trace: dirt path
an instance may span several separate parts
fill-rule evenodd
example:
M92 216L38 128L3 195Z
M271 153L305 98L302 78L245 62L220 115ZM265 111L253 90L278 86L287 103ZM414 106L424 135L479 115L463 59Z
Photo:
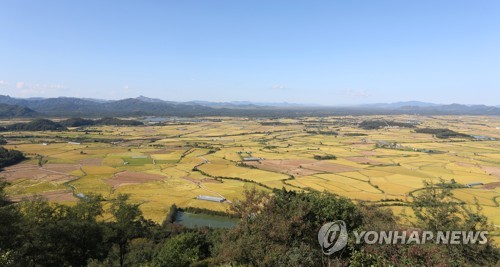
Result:
M210 192L219 196L222 198L224 198L226 202L232 204L232 202L228 200L228 199L218 192L208 189L204 186L203 185L203 180L199 181L188 177L183 177L183 179L189 181L193 183L198 187L208 192ZM210 163L210 161L204 157L203 156L199 156L197 157L203 160L203 162L195 166L195 168L202 166L202 165ZM205 179L210 179L216 181L212 178L208 177Z

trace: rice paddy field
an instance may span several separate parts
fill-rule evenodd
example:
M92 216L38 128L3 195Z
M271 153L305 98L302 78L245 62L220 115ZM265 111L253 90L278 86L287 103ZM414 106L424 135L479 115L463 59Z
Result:
M404 205L412 201L412 193L423 187L424 182L447 182L473 186L454 189L455 197L470 206L477 201L496 228L500 227L500 117L450 116L371 116L355 117L338 117L286 119L234 118L203 118L143 126L127 127L101 126L57 132L8 132L2 133L8 141L6 147L23 151L29 159L21 163L4 169L0 175L10 183L6 191L13 201L40 195L54 202L70 204L87 194L98 193L109 199L120 193L130 194L133 201L140 203L145 217L161 222L172 203L182 207L196 207L222 211L228 210L232 202L241 197L244 190L253 186L266 191L275 188L303 191L327 191L359 201L366 201L391 206L397 214L405 209ZM358 127L359 121L376 119L418 122L418 127L443 128L481 138L455 138L441 139L431 134L417 133L411 128L386 127L374 130L365 130ZM222 202L213 202L197 199L198 195L214 196L227 200Z

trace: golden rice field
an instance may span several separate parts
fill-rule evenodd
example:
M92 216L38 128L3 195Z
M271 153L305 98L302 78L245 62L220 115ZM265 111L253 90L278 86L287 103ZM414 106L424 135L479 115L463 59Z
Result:
M450 116L416 116L402 115L389 118L398 121L419 121L419 127L446 128L465 134L486 136L497 140L476 140L460 138L440 139L430 134L417 133L411 128L385 128L367 131L356 126L362 120L381 118L381 116L272 119L225 118L221 121L203 117L192 121L135 127L91 127L94 131L88 135L74 129L65 132L8 132L2 134L10 141L6 147L23 151L30 159L17 165L6 168L0 175L10 183L7 192L14 201L40 194L52 202L71 203L78 200L78 195L96 193L109 199L120 193L130 194L133 201L140 203L145 216L159 222L173 203L184 208L190 206L224 211L229 209L231 203L241 197L244 190L253 187L265 190L284 187L289 190L327 191L356 200L390 205L396 213L409 210L403 205L412 201L411 193L423 187L424 182L454 182L460 184L481 183L472 187L453 190L456 198L471 205L477 201L494 226L500 226L500 117ZM196 195L220 196L228 200L221 203L197 200ZM397 144L397 147L383 148L378 146L381 142ZM335 155L336 159L317 160L317 156ZM319 134L335 130L339 135ZM431 149L440 153L421 152Z

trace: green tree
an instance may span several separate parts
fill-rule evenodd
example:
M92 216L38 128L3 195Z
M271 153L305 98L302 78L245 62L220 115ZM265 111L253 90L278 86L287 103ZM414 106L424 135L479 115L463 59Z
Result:
M119 194L112 202L110 212L113 216L115 221L110 223L110 227L111 233L109 234L110 240L118 246L119 253L118 257L120 266L124 266L125 256L128 250L130 240L140 237L144 234L144 230L142 213L139 208L139 204L133 204L128 202L129 198L129 195L123 194Z
M426 182L424 188L413 195L414 200L411 206L417 220L415 226L425 230L436 231L487 231L492 229L488 224L487 217L481 214L481 208L477 202L475 208L470 208L465 203L459 202L453 197L452 187L444 186L445 181L441 180L439 184L434 184ZM490 238L487 244L469 244L445 245L446 251L446 255L452 265L459 266L464 264L483 265L491 264L493 262L497 263L500 259L499 249L494 246Z
M153 260L153 266L165 266L180 267L189 266L194 263L206 258L210 255L210 244L207 240L206 235L196 232L189 232L187 233L179 234L167 240L159 246L159 249Z
M276 190L271 194L253 189L245 192L245 199L235 203L234 208L241 218L240 222L224 239L222 246L230 249L222 250L220 257L221 262L233 262L239 264L247 264L255 266L314 266L320 264L322 260L329 261L322 253L318 246L317 237L318 230L325 223L341 219L346 222L348 229L357 229L362 223L361 215L355 204L348 199L327 193L300 193L284 190ZM349 252L342 255L348 256Z
M4 167L5 167L16 164L20 162L25 159L24 155L19 151L15 150L9 150L2 147L0 147L0 169Z
M103 223L98 221L97 218L102 213L102 209L99 197L90 197L78 203L72 207L50 203L40 198L21 202L20 207L22 215L22 219L19 226L23 230L21 236L22 241L17 249L19 260L24 265L47 266L85 266L89 259L104 259L107 254L107 247L104 242L104 230Z
M16 248L20 241L18 238L21 232L19 225L21 218L17 208L13 205L11 205L7 197L5 191L5 187L9 184L0 178L0 266L6 266L10 265L14 256L12 250Z

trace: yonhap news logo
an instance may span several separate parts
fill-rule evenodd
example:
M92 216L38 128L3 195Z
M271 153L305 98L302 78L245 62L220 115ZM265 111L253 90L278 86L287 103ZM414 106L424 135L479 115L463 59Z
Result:
M445 231L436 231L436 232L424 230L409 230L407 231L353 231L354 238L353 240L357 244L375 245L378 244L405 244L409 245L414 244L419 245L428 243L452 245L457 244L478 244L482 245L487 244L487 240L488 231L465 231L461 230ZM318 240L324 254L330 255L341 250L347 245L348 235L346 224L342 219L338 221L327 223L322 226L318 233Z
M322 226L318 233L318 240L320 244L325 255L330 255L342 249L347 245L347 241L348 237L346 225L344 221L338 219L338 221L327 223Z

